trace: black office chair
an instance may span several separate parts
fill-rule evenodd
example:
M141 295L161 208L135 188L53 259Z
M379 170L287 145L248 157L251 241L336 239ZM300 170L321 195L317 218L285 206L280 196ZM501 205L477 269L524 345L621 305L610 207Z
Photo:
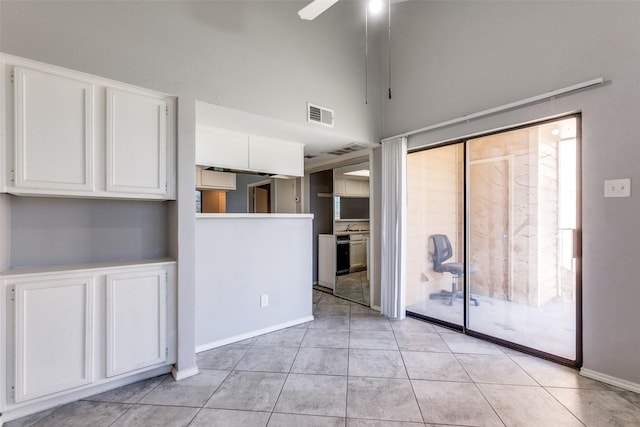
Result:
M457 290L457 280L464 277L464 264L459 262L453 262L445 263L444 261L450 259L453 255L452 247L449 238L443 234L436 234L431 236L434 244L433 263L433 270L440 273L449 272L452 276L452 280L451 291L445 290L436 293L432 293L428 296L431 300L436 299L449 299L449 305L453 305L454 298L464 298L464 293ZM472 274L478 271L477 265L469 265L469 273ZM470 299L477 307L479 304L478 300L470 295Z

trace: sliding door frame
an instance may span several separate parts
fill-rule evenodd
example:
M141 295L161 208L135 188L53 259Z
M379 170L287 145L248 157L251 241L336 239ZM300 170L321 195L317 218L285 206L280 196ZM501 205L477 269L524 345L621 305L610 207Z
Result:
M472 136L440 143L432 144L426 147L410 150L407 155L421 151L457 144L463 144L463 241L464 245L463 254L463 260L465 271L470 271L470 180L469 141L475 139L533 127L570 118L576 118L576 225L573 242L573 255L575 262L575 307L576 311L575 326L576 333L575 338L576 359L573 360L479 332L469 328L470 274L463 274L463 322L462 326L421 314L407 311L407 316L430 322L451 329L459 331L467 335L494 343L515 350L564 365L576 368L581 367L583 362L582 315L582 170L582 120L581 113L577 112L489 132L478 134Z

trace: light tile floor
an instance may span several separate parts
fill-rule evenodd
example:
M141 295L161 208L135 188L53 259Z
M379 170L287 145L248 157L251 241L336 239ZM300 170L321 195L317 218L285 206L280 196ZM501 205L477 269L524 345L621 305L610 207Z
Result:
M575 370L510 350L414 319L391 321L374 311L321 292L314 291L315 321L198 354L199 375L177 382L167 376L154 378L8 423L6 427L29 426L309 426L373 427L446 426L640 426L640 395L579 376Z
M479 305L469 304L469 315L470 329L475 331L570 359L575 359L576 313L576 306L575 301L556 299L540 307L535 307L485 296L473 296L478 299ZM407 311L459 325L463 324L464 312L464 305L462 299L456 299L453 304L449 306L449 299L433 299L427 299L407 306Z
M335 281L335 295L339 296L343 298L369 306L370 304L370 288L367 276L367 270L362 270L344 275L336 276Z

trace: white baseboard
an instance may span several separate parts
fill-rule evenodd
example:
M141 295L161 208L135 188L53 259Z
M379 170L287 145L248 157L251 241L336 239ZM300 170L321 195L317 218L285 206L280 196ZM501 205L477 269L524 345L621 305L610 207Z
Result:
M44 397L35 399L31 402L19 404L5 409L0 417L1 421L7 422L29 415L79 400L117 388L150 378L166 374L170 372L170 366L167 365L147 371L121 378L87 386L86 388L76 391L58 395L54 397Z
M176 365L174 365L171 370L171 374L174 380L177 381L196 375L199 373L198 367L196 366L193 367L189 369L177 370L175 366Z
M588 369L582 368L579 373L583 376L603 382L627 390L632 391L636 393L640 393L640 384L631 382L626 380L615 377L602 373Z
M315 320L313 316L305 317L282 323L245 333L208 343L197 345L195 351L198 353L212 349L258 336L267 333L272 332L294 326Z

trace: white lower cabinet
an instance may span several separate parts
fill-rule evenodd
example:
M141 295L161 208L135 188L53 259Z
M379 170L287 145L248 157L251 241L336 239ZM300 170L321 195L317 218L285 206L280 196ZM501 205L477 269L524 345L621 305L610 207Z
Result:
M35 403L40 405L49 398L53 402L65 395L157 368L175 363L175 261L162 259L131 264L115 264L68 268L11 270L0 274L2 319L0 323L0 348L3 352L0 362L1 372L0 412L7 413Z
M19 402L88 384L92 381L92 357L93 329L92 325L94 276L63 275L46 278L34 278L24 277L9 285L15 299L15 401Z
M164 268L155 268L149 270L135 271L107 275L106 279L107 327L107 363L106 376L110 377L163 362L167 356L166 337L166 272Z
M356 241L350 241L350 269L358 268L366 267L365 241L363 240Z

